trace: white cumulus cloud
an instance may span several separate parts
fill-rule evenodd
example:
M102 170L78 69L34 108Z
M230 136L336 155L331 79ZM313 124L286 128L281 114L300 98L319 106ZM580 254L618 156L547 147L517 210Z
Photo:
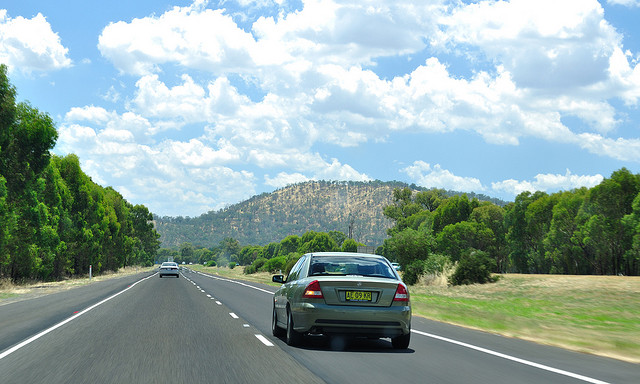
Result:
M468 192L482 192L485 188L477 178L456 176L451 172L442 168L439 164L431 165L423 161L415 161L414 164L401 170L405 173L418 185L428 188L440 188L457 191Z
M140 75L155 73L160 71L160 66L167 63L178 63L186 67L221 73L231 68L250 68L253 60L249 52L254 41L251 35L238 27L229 15L225 15L223 10L210 10L202 8L198 3L188 7L176 7L157 17L153 16L133 20L129 23L121 21L107 25L100 36L98 47L103 55L110 60L122 72Z
M590 188L596 186L603 180L603 176L598 174L594 175L574 175L568 169L564 175L558 174L539 174L535 176L534 180L516 180L512 179L506 180L500 182L492 183L492 190L506 193L514 197L519 194L526 191L533 192L537 191L552 192L563 190L570 190L582 187Z
M274 177L270 177L269 175L265 175L265 184L275 188L281 188L293 184L305 182L310 180L308 177L300 173L290 173L280 172Z
M631 7L640 7L640 0L607 0L607 3L617 5L621 5Z
M6 64L12 71L17 70L27 73L34 72L44 72L69 67L73 64L68 57L68 48L64 47L58 34L54 32L44 16L40 13L30 19L19 16L12 19L5 9L0 9L0 63Z

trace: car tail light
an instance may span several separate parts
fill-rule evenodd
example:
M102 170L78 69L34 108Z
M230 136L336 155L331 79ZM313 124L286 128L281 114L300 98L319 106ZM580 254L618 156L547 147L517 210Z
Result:
M304 293L303 298L312 298L321 299L324 297L323 296L318 280L315 280L309 284L305 289Z
M407 289L405 285L401 283L399 283L393 301L402 302L408 302L409 300L409 294Z

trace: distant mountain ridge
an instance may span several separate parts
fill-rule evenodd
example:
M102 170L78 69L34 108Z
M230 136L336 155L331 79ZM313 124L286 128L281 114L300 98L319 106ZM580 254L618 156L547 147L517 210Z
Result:
M423 188L396 181L386 182L376 180L368 182L312 181L290 185L270 193L263 193L219 211L211 211L195 218L171 217L154 217L156 229L161 236L162 246L167 248L178 247L183 243L188 242L198 247L215 247L225 238L230 237L238 240L241 245L265 245L271 242L278 242L290 235L301 235L308 231L327 232L334 230L349 234L351 224L351 235L357 241L370 246L380 246L387 237L386 231L393 224L383 214L384 207L392 203L393 189L409 187L415 190L427 190ZM468 196L504 204L499 200L472 193Z

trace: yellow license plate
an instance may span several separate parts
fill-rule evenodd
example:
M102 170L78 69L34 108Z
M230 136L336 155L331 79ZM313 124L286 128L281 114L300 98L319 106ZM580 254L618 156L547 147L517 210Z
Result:
M372 299L372 294L371 292L363 291L346 291L346 301L371 301Z

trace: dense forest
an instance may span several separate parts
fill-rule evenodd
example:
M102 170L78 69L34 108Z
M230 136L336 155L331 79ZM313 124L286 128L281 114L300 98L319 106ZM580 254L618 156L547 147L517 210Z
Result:
M377 180L367 182L345 181L312 181L290 185L270 193L264 193L218 211L212 211L195 218L175 217L155 217L156 228L161 235L162 247L178 249L182 243L190 243L200 247L214 247L225 238L232 237L244 245L263 245L281 240L290 235L300 235L309 231L324 232L337 231L345 233L359 242L371 246L379 246L387 237L387 229L393 224L384 214L384 207L392 203L393 189L408 187L417 191L423 191L428 189L396 181L386 182ZM504 205L505 202L482 195L469 194L478 199ZM447 190L446 196L452 196L461 193Z
M7 67L1 64L0 69L0 278L9 278L16 282L33 279L44 280L56 280L70 276L87 274L91 264L95 273L108 270L116 270L127 265L152 264L159 245L158 235L153 228L152 215L145 206L129 204L115 189L98 186L81 170L77 156L56 157L50 153L57 140L57 132L51 118L27 103L15 103L16 91L7 78Z

